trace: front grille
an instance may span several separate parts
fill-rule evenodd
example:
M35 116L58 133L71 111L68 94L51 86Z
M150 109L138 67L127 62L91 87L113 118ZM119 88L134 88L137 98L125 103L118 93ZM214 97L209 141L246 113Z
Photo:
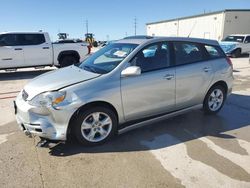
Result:
M28 93L24 90L22 92L22 98L25 102L26 101L28 97Z

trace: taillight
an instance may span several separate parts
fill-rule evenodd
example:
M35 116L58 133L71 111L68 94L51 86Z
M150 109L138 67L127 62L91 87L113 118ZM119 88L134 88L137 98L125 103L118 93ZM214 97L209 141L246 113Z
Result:
M90 45L87 46L88 50L88 54L92 53L91 52L91 50L92 46Z
M231 59L228 57L226 57L227 62L232 68L233 66Z

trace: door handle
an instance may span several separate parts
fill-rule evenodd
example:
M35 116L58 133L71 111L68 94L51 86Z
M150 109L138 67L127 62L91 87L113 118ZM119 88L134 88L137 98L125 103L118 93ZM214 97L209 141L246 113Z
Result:
M174 78L174 75L172 74L168 74L164 76L165 79L170 80Z
M43 47L43 49L49 49L49 47Z
M12 60L12 58L5 58L1 60L4 60L2 61Z
M24 50L21 48L16 48L13 50Z
M209 72L211 69L212 68L206 67L202 69L205 71L203 72Z

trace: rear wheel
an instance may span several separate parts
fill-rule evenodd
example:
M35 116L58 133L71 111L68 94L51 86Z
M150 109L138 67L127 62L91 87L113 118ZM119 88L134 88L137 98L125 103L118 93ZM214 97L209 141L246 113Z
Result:
M62 57L59 63L60 65L60 67L65 67L75 64L79 62L77 58L74 56L66 56Z
M91 145L100 144L106 141L112 137L116 133L117 127L117 118L113 111L108 108L104 107L94 107L81 113L81 111L76 119L76 124L74 127L74 133L78 141L82 144L87 145Z
M203 108L205 112L205 113L210 114L215 114L219 112L223 106L225 101L226 95L224 87L223 87L219 85L217 86L215 86L210 89L207 94L204 101Z
M235 58L240 57L241 53L241 49L237 49L232 53L232 57Z

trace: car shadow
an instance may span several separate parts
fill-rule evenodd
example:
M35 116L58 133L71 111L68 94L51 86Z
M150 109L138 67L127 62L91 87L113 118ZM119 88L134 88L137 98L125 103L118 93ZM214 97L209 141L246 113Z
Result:
M51 71L51 69L49 70L50 69L45 69L43 70L31 70L27 71L27 70L24 71L22 70L14 72L0 72L0 81L16 80L20 80L31 79L35 77L40 75L49 71Z
M230 56L229 57L233 59L242 58L249 58L249 54L245 53L246 54L241 54L239 57L235 58L234 58Z
M248 58L249 56L249 54L245 53L246 54L241 54L240 58L241 57L245 57Z
M158 137L164 135L171 135L177 139L171 140L167 139L164 141L152 146L150 149L156 149L164 148L206 136L211 136L226 139L233 139L236 137L226 133L228 131L242 128L250 124L250 105L246 107L243 105L247 102L250 103L250 96L232 94L227 101L221 112L216 115L206 115L200 110L191 112L169 119L142 127L115 137L110 141L102 145L96 146L81 146L75 141L70 141L63 144L62 143L50 148L49 153L53 156L68 156L83 153L105 153L122 152L145 151L150 150L146 147L141 143L154 141Z

